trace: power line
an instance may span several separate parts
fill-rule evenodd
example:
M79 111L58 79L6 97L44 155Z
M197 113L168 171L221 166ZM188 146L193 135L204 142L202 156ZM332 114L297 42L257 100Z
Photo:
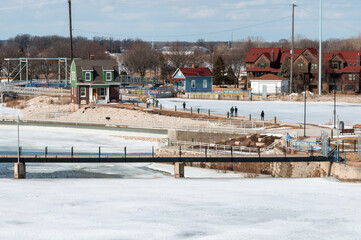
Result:
M215 34L222 33L237 31L241 30L258 26L265 25L279 21L292 17L289 15L284 17L278 18L272 20L259 23L241 27L224 30L208 32L192 34L176 35L157 35L153 36L149 35L150 36L144 35L145 36L125 35L115 34L111 33L99 32L90 31L79 29L72 29L75 31L88 33L95 34L112 36L134 38L170 38L189 37L196 36L211 35Z

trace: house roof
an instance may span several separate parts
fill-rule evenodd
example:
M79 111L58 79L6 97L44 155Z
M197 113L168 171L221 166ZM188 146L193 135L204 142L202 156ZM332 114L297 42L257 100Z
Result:
M357 66L356 64L356 66L352 65L353 66L348 66L339 70L333 70L332 73L341 73L339 74L344 73L360 73L361 71L361 66Z
M273 68L267 67L268 68L264 68L254 67L256 68L247 69L247 72L274 72L276 73L280 72L280 69Z
M96 83L102 84L104 83L103 74L103 70L108 71L114 71L114 80L116 81L120 81L118 70L118 66L115 60L81 60L75 59L74 61L76 66L77 76L82 76L82 72L85 71L92 71L93 73L93 79L92 84L98 84Z
M211 72L209 68L179 68L179 69L185 77L213 77L213 73Z
M268 74L252 79L251 78L251 82L253 80L280 80L285 81L283 80L288 80L288 79L272 74Z
M290 60L291 58L291 49L282 49L282 54L280 62L281 62L282 64L285 59L287 56ZM303 53L305 49L301 48L297 49L294 49L294 59L296 59L299 55Z
M361 51L335 51L334 54L339 56L345 60L348 64L348 65L350 64L354 65L355 63L357 66L358 55L361 55Z
M251 48L250 52L246 54L245 62L254 62L258 59L260 55L264 54L269 60L273 50L274 57L274 60L278 59L279 54L280 52L280 48Z

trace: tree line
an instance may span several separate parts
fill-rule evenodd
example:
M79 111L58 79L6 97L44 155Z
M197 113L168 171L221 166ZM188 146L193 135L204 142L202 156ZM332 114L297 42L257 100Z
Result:
M95 55L95 59L110 59L109 53L116 53L121 64L122 70L128 74L137 74L143 76L158 77L166 79L170 79L172 75L177 68L194 66L199 67L209 67L215 73L214 84L234 84L239 77L242 70L245 66L245 57L251 48L257 47L268 48L291 48L290 40L282 39L277 42L267 42L263 39L259 37L251 37L230 43L231 42L208 42L202 39L195 42L155 42L154 44L137 39L131 39L117 40L110 38L94 37L93 39L89 39L82 37L77 37L73 39L74 52L74 57L88 60L90 55ZM25 34L0 42L0 69L5 69L13 67L8 65L3 58L18 58L23 57L40 58L50 58L65 57L70 58L69 38L58 36L33 36ZM332 52L338 50L357 50L361 49L361 36L345 39L331 39L323 42L323 52ZM30 77L33 78L37 75L43 74L48 78L51 73L57 73L57 63L51 62L47 63L41 62L37 63L33 62L31 68ZM318 41L308 39L298 34L295 39L295 48L318 48Z

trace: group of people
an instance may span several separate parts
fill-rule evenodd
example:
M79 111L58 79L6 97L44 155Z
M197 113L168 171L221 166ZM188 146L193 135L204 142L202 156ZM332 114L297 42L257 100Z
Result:
M237 106L233 107L233 105L230 109L230 114L232 118L234 113L237 118L238 114L238 110Z
M185 112L186 108L186 102L183 102L182 107L183 105L183 109ZM197 111L198 115L200 113L200 109L198 106Z
M149 106L158 107L159 105L159 100L157 99L152 98L151 100L151 98L147 98L146 105L147 103L147 108L151 107Z

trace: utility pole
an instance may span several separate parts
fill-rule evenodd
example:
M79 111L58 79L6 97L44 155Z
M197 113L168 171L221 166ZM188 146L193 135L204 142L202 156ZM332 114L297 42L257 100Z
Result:
M292 7L292 33L291 50L291 61L290 78L290 91L288 92L292 93L293 85L293 69L294 53L294 10L296 6L293 2Z
M319 25L319 95L322 95L322 0L320 0L320 4Z
M68 0L69 10L69 19L70 35L70 42L71 58L71 63L73 60L73 48L72 33L72 21L71 6L71 0Z

